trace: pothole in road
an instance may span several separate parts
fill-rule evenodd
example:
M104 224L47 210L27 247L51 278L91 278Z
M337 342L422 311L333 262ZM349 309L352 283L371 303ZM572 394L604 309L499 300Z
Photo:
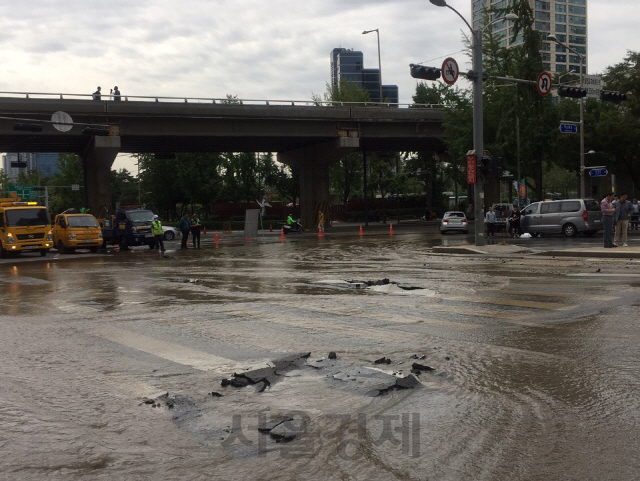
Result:
M413 286L408 286L385 278L378 280L347 280L333 279L316 281L310 284L324 287L346 289L362 290L391 295L414 295L432 297L437 294L434 290Z

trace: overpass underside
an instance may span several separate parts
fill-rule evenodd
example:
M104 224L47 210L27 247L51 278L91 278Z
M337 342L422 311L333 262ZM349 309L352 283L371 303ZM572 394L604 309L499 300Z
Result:
M369 151L445 151L442 128L443 111L436 109L407 109L349 106L340 107L252 105L124 101L118 102L108 101L0 98L0 150L14 152L69 152L79 154L83 160L88 205L92 212L99 212L102 205L112 204L109 172L117 153L239 152L277 152L281 162L299 167L301 175L301 215L303 223L310 225L316 215L315 207L329 202L328 166L348 153L360 149ZM59 111L66 112L73 120L73 127L67 132L59 131L51 122L52 114ZM41 126L40 132L14 130L15 119ZM104 129L105 136L95 136L95 128Z

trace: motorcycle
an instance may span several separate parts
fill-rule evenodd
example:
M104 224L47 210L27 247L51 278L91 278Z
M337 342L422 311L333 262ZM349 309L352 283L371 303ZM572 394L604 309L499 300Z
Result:
M283 231L285 235L291 233L302 233L303 231L303 227L299 219L294 222L295 223L289 224L283 224Z

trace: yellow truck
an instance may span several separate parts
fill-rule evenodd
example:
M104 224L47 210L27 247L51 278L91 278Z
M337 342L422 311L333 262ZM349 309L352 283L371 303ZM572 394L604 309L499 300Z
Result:
M97 252L99 247L103 245L103 240L101 228L97 220L93 215L84 213L78 213L75 209L71 209L55 216L52 232L54 245L61 254L75 251L75 249L88 249L92 252Z
M37 201L22 201L16 196L9 198L0 198L0 257L4 258L11 253L32 252L37 251L44 257L53 245L51 228L48 213L46 207L38 205Z

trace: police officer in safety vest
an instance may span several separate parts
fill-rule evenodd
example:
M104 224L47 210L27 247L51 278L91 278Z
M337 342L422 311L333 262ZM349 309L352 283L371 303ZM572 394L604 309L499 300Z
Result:
M158 217L158 215L154 215L154 219L152 223L152 227L155 240L155 249L164 252L165 250L163 239L163 233L162 224Z

